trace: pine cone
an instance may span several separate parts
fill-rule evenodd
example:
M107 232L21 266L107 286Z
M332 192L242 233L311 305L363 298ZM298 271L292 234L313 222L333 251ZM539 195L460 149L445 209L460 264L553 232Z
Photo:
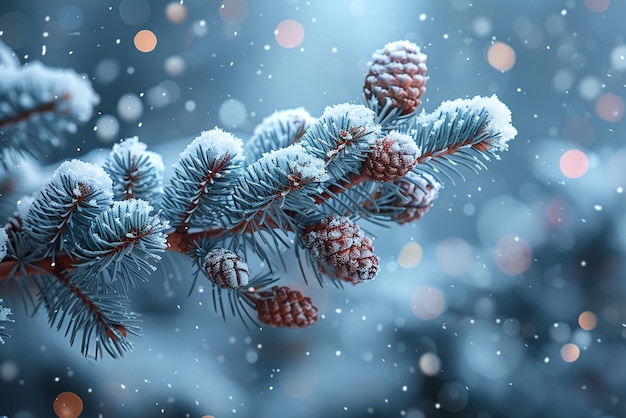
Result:
M318 310L312 303L310 298L304 296L298 291L285 286L281 287L275 286L269 291L263 291L256 294L254 300L260 321L271 326L287 328L303 328L312 325L317 321L318 315Z
M420 150L413 139L408 135L400 133L396 131L392 131L386 136L376 140L372 150L363 164L362 173L370 178L370 180L381 182L393 182L399 180L412 170L417 162Z
M316 260L320 262L322 270L329 270L337 278L355 284L374 279L378 271L378 257L373 254L373 248L371 240L356 223L352 222L349 218L333 214L319 222L308 226L305 230L303 237L304 242L307 248Z
M208 253L204 259L204 270L208 278L220 288L231 289L238 289L247 286L249 279L249 272L247 262L234 252L222 248L218 248Z
M392 219L399 224L407 223L421 218L428 210L432 205L441 187L440 184L434 181L429 181L416 173L410 172L405 179L399 181L398 184L401 189L401 194L396 197L389 205L404 209L395 213L392 215Z
M398 41L387 44L382 50L376 51L373 55L369 71L365 80L364 90L365 96L368 101L374 97L377 101L380 110L386 106L387 99L391 99L391 107L401 110L401 116L414 112L421 102L420 98L424 94L426 79L425 74L427 70L426 62L427 56L421 52L419 46L407 41Z

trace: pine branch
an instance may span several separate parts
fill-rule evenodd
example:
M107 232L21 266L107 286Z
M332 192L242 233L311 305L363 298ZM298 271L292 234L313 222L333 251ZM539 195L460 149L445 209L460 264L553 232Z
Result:
M92 223L83 243L71 253L76 262L72 266L74 277L81 277L81 285L97 294L116 292L120 295L126 295L129 289L147 280L146 275L156 270L154 263L160 260L159 254L166 250L166 232L169 228L169 221L161 220L159 215L151 215L152 207L145 201L132 199L118 202L95 218Z
M111 179L107 176L103 169L97 166L77 160L73 160L62 163L39 193L32 204L23 222L24 231L43 251L44 256L50 255L67 247L78 243L93 219L111 205L113 196Z
M255 129L251 137L246 141L245 148L246 159L249 164L261 158L263 154L278 149L286 147L300 140L304 133L316 120L303 108L298 108L278 111L265 118Z
M103 169L113 180L114 200L139 199L148 201L154 204L158 202L163 192L163 177L164 167L162 157L158 154L147 150L146 144L139 142L137 136L127 139L119 144L115 144L111 152L103 164Z
M35 276L36 283L40 290L41 298L40 303L46 307L50 325L60 331L65 326L65 335L70 337L70 346L81 336L81 351L84 356L92 356L96 359L101 358L104 351L114 358L120 357L132 348L132 344L126 337L129 333L139 336L140 332L138 327L132 324L136 321L136 316L128 308L128 300L115 294L103 295L95 295L77 285L66 271L63 264L56 264L53 274Z
M8 336L3 332L5 329L5 324L10 323L15 321L11 319L10 320L9 315L12 313L10 308L5 308L2 304L3 300L4 299L0 298L0 343L4 343L4 341L3 337L4 337Z
M63 134L76 132L77 124L86 122L91 116L94 107L100 100L85 76L81 76L70 70L49 68L38 62L32 62L22 68L5 45L0 42L0 104L0 148L2 152L2 164L7 167L12 153L27 153L37 156L43 149L60 146Z
M241 174L243 156L242 142L230 134L216 128L210 131L204 132L191 143L182 154L173 168L174 172L165 189L165 198L163 204L163 209L165 217L170 220L172 225L180 230L184 230L197 225L208 225L215 224L220 218L229 216L227 209L231 206L232 185L236 182Z
M424 165L428 164L430 168L438 166L433 165L442 162L441 168L457 172L455 166L461 165L475 171L485 168L485 161L489 161L489 157L499 158L499 152L506 151L508 147L508 143L518 132L511 126L511 115L509 109L494 95L490 97L483 97L477 96L471 99L459 99L442 103L432 114L423 113L413 118L403 119L400 123L391 125L394 129L412 136L422 153L417 160L417 170L428 170Z
M324 161L331 180L336 180L344 179L352 173L359 173L362 165L372 145L380 132L380 126L374 123L374 112L364 106L345 103L331 107L327 107L319 120L308 129L299 141L307 153Z
M162 160L135 137L116 144L101 168L75 160L63 163L22 214L13 218L0 236L0 281L24 283L31 278L40 291L38 302L47 308L51 325L65 329L71 344L82 334L82 353L117 356L131 348L126 333L139 334L134 314L128 311L128 289L145 282L165 250L188 254L194 269L192 289L201 276L210 280L216 312L229 313L259 325L251 311L256 310L260 323L282 327L305 327L317 321L317 310L308 298L286 286L274 286L287 249L292 249L305 279L310 269L322 286L327 279L339 287L344 283L357 284L373 280L380 271L372 240L356 222L364 218L373 222L402 224L420 219L431 206L441 188L438 175L462 174L460 167L477 171L508 148L508 143L516 134L509 110L494 96L444 102L434 113L416 113L425 84L425 56L410 42L391 43L376 54L364 87L366 105L343 104L327 107L317 121L301 108L272 113L256 128L244 151L242 141L217 128L203 132L187 146L173 166L172 175L162 186ZM266 274L255 275L245 259L251 256L262 259ZM4 57L0 48L0 71L18 71L12 58ZM161 212L152 209L161 202Z

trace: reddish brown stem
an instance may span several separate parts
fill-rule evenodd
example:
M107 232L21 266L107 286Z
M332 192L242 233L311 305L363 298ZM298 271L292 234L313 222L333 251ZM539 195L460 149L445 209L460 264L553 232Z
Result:
M64 273L66 270L66 266L58 260L53 269L53 273L59 281L69 288L72 293L82 302L95 317L98 323L99 323L106 329L106 333L109 338L116 342L118 338L113 329L118 330L125 337L127 333L126 328L119 324L110 324L112 326L109 326L109 321L106 319L105 315L98 307L81 289L71 282L69 278Z
M30 119L33 115L37 114L41 114L55 111L58 103L67 100L69 97L69 95L63 95L60 100L49 102L27 112L19 114L11 118L0 120L0 130L11 124L16 124L23 121Z
M482 141L476 142L476 136L482 132L480 131L474 136L461 143L459 143L444 150L439 149L433 151L429 153L423 154L417 158L417 164L430 160L430 159L446 155L452 154L456 152L461 148L467 146L471 146L479 151L483 152L489 150L491 140L487 139Z

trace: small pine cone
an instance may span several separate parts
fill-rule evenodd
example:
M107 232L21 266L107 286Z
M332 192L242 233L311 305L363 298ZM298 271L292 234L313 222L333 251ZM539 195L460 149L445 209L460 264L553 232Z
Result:
M401 193L390 205L404 209L394 214L392 220L400 224L407 223L421 218L428 210L432 205L438 194L441 185L433 180L432 182L417 174L412 172L408 174L406 179L402 180L398 183L402 191Z
M218 248L208 253L204 259L204 270L208 278L220 288L229 289L238 289L247 286L249 279L249 272L247 262L234 252L222 248Z
M322 271L331 271L333 275L339 279L355 284L374 279L379 269L379 258L373 254L373 248L371 240L358 225L346 217L333 214L318 223L307 226L303 236L304 243L314 258L321 263Z
M367 176L371 180L381 182L393 182L399 180L412 170L416 163L420 153L420 149L409 135L403 134L396 131L391 131L387 136L377 139L374 144L370 153L363 164L363 169L362 173Z
M425 92L426 74L427 68L426 63L427 57L416 44L406 41L397 41L388 44L381 50L376 51L373 55L369 71L365 80L364 91L366 99L371 100L373 96L377 101L380 109L384 108L386 101L390 98L392 108L397 108L401 110L401 116L414 112L421 102L420 98Z
M312 303L310 298L304 296L298 291L285 286L281 287L275 286L269 291L262 291L257 293L254 300L260 321L271 326L286 328L303 328L312 325L317 321L318 315L318 310Z

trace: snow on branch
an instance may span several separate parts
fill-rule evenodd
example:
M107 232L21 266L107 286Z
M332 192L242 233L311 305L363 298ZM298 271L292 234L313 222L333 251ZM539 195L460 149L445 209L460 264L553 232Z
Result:
M304 133L316 120L303 107L277 111L265 118L255 129L249 140L245 142L245 150L248 163L252 163L261 157L265 153L281 148L286 147L298 141Z
M102 167L77 160L64 161L36 195L22 199L21 209L0 232L0 281L8 280L39 293L31 296L47 309L51 326L65 330L72 344L80 339L82 354L98 357L105 353L117 358L132 347L127 334L139 335L135 314L128 309L129 289L147 281L165 250L186 253L195 269L191 289L201 275L210 282L215 310L246 318L259 325L250 310L256 311L259 322L276 327L305 327L316 323L319 313L309 298L287 286L273 286L286 272L285 254L292 250L305 281L312 271L319 284L359 284L373 280L379 272L379 260L374 251L373 241L357 223L363 220L400 225L420 219L432 206L441 189L440 175L464 167L477 171L505 151L517 132L511 122L511 111L495 96L445 101L433 113L416 113L425 91L426 57L415 44L405 41L392 43L376 53L364 86L365 105L345 103L327 107L317 120L302 108L274 112L258 125L244 147L242 140L218 128L203 132L186 147L172 167L170 178L163 181L163 161L134 136L115 145ZM0 140L9 147L20 137L32 144L31 132L41 129L57 133L66 129L75 121L85 121L97 99L86 81L70 72L49 70L37 63L22 69L0 44ZM0 330L9 312L0 306ZM250 255L261 262L247 262Z
M103 164L103 168L113 181L114 199L121 200L135 198L155 202L159 199L163 191L163 178L164 166L162 158L159 154L147 150L147 145L139 141L136 136L115 145Z
M498 160L500 152L508 150L508 142L516 136L517 132L511 123L511 111L494 95L490 97L477 96L471 99L460 99L444 102L432 113L424 113L392 125L397 130L412 136L421 151L416 168L417 171L425 170L431 174L444 173L449 170L463 177L457 166L463 166L473 171L484 168L491 155ZM435 172L429 172L432 167Z
M151 214L153 209L146 201L131 199L113 203L112 207L99 214L92 222L88 232L84 237L84 242L73 251L73 255L78 261L74 266L74 275L82 278L83 286L99 293L106 293L114 291L121 295L126 295L129 289L146 280L146 274L156 270L154 263L160 260L160 253L164 252L167 245L165 232L169 229L169 222Z
M75 159L62 163L36 197L23 221L24 231L29 237L45 251L45 255L49 255L57 251L62 251L67 246L79 242L93 219L100 213L107 209L113 202L112 181L101 167Z
M380 126L374 123L374 112L365 106L345 103L327 108L317 122L312 125L305 133L300 141L306 152L324 161L328 172L333 179L341 179L349 177L350 173L359 173L363 162L367 156L376 138L380 132Z
M240 176L242 170L243 156L242 141L231 134L216 128L210 131L205 131L199 136L187 147L173 167L174 173L167 184L163 204L164 216L176 227L188 228L200 224L213 224L223 216L227 215L227 210L231 204L232 186Z
M92 115L93 107L99 103L99 97L94 91L86 76L80 75L69 69L52 69L39 62L33 62L21 67L17 61L8 51L6 46L0 43L0 147L4 151L3 162L7 166L5 159L10 156L11 151L35 153L42 147L60 146L62 134L76 132L77 124L86 122Z

